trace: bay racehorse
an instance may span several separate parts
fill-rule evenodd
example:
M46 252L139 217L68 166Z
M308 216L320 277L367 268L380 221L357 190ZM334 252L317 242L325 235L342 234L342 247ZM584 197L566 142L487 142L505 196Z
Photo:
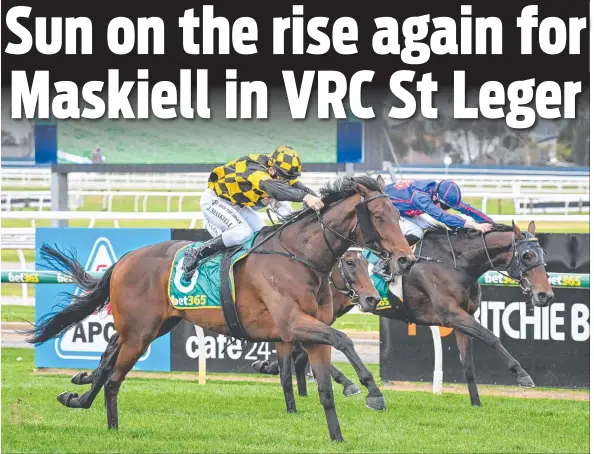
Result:
M350 248L339 260L330 273L329 280L332 288L334 317L331 324L339 317L357 305L362 312L373 312L377 306L380 296L368 273L368 260L364 257L360 248ZM276 367L276 371L267 371L272 375L279 375L279 362L289 366L282 368L284 374L280 377L288 413L296 413L296 408L292 383L292 372L290 363L292 354L296 369L301 370L301 364L305 365L308 361L307 353L303 350L300 344L295 344L295 349L291 343L276 342L279 361L272 362L270 367ZM71 379L71 383L78 385L94 384L95 387L100 382L96 379L103 372L100 366L90 373L84 372L78 372ZM118 346L118 336L116 332L110 339L103 356L107 355ZM344 379L345 395L349 392L360 394L360 389L342 375ZM305 372L297 374L299 391L306 390L305 378ZM332 378L337 379L335 373L342 374L333 366ZM383 408L373 408L379 411ZM265 362L264 366L269 363Z
M333 316L330 286L328 276L340 258L351 245L365 246L389 260L389 268L397 275L408 274L416 259L399 227L399 215L384 191L385 184L381 176L376 180L367 176L353 177L348 176L327 184L320 192L325 206L320 212L307 208L295 213L287 222L263 229L255 240L249 254L234 267L236 311L246 339L251 341L302 342L308 354L318 385L319 398L324 410L331 440L343 441L334 401L330 373L330 355L332 346L344 353L369 391L368 405L385 407L383 396L373 378L353 348L353 342L343 333L330 327ZM197 310L178 310L170 303L167 288L173 259L181 248L192 243L187 241L167 241L128 252L108 269L100 279L93 279L75 259L45 245L41 248L44 257L55 269L66 272L86 294L79 296L70 295L71 303L60 312L45 315L28 333L31 337L28 342L38 345L57 337L110 302L118 339L117 346L103 357L103 372L95 378L104 383L108 428L118 429L117 397L121 384L130 370L155 338L171 329L182 319L209 330L225 335L231 334L221 309ZM101 388L92 386L89 392L79 396L75 393L63 393L57 398L65 407L88 408Z
M394 294L388 290L389 305L387 309L379 307L373 312L382 317L428 326L453 327L472 405L481 406L475 376L472 343L473 338L479 339L499 353L509 370L516 375L519 385L523 387L535 387L534 383L530 376L510 354L495 335L476 321L473 315L481 303L481 290L477 279L488 270L507 271L508 275L517 282L534 306L544 307L550 304L554 297L545 269L544 251L537 240L535 223L531 222L526 232L522 232L514 222L512 226L494 224L492 230L485 235L473 230L463 229L452 232L440 226L430 227L416 249L420 257L424 250L432 256L426 260L420 260L408 275L402 277L402 304ZM308 354L297 344L293 352L298 391L301 396L307 395L305 375ZM358 388L336 368L332 366L332 378L343 386L345 395L350 396L359 393ZM344 296L334 290L333 296L335 314L340 316L352 308L353 304ZM252 366L260 372L273 375L282 373L282 365L276 362L257 361Z

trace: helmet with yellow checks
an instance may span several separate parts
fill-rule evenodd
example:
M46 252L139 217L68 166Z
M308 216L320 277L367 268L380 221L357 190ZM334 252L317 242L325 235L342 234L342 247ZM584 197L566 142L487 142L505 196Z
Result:
M300 157L296 150L287 146L279 146L271 155L269 162L269 165L274 168L277 174L282 178L288 180L293 180L300 177L302 168Z

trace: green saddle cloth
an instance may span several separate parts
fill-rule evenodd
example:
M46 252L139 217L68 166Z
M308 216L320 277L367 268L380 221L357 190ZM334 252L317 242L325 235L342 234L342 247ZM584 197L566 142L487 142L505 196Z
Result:
M220 252L206 259L195 271L190 282L184 280L183 262L185 250L189 247L198 248L205 242L195 242L181 248L176 254L172 263L168 286L168 294L170 302L174 307L181 310L211 308L221 308L220 292L221 286L220 270L222 254L227 251ZM247 256L247 251L253 246L255 235L231 256L228 286L231 285L233 299L235 299L233 272L233 266L239 261Z

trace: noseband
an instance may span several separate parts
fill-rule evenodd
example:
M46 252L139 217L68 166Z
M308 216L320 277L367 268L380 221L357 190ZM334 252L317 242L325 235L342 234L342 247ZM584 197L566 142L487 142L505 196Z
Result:
M494 265L489 254L484 233L482 236L486 254L492 269L500 274L513 280L519 285L524 295L531 293L530 283L525 276L526 273L539 266L547 266L544 257L546 253L540 245L537 238L530 234L525 234L523 239L516 241L515 235L512 236L512 246L511 248L512 254L509 260L505 266L506 275L497 270ZM529 265L525 264L520 258L524 253L532 248L538 258L534 263Z
M344 268L343 262L344 258L341 257L338 262L339 270L346 289L341 289L337 287L332 277L332 272L329 276L329 281L336 290L340 293L348 296L352 300L360 297L353 287L353 282L351 282L346 275Z
M357 203L355 208L356 212L356 221L354 226L347 237L337 232L328 226L323 220L319 212L316 212L319 221L322 226L323 237L328 248L332 254L336 261L340 259L335 253L326 236L325 230L327 229L344 240L361 249L367 249L373 252L384 260L388 260L392 254L380 246L381 241L378 234L371 221L369 210L367 204L372 201L379 198L389 198L388 194L380 193L368 199L361 198L361 201ZM359 227L364 238L365 245L361 245L354 240L350 239L356 231L357 227Z

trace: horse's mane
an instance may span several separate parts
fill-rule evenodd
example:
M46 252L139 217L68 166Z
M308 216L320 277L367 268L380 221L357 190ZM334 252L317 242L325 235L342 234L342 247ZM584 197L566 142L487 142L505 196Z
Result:
M446 235L450 230L447 226L440 224L434 224L426 229L426 234L442 235ZM456 229L457 237L475 238L480 237L481 233L480 231L474 229L464 228ZM492 226L491 231L486 234L487 235L492 232L513 232L513 227L509 225L504 224L500 224L494 223Z
M373 191L384 192L378 182L373 178L367 175L359 176L350 176L348 175L333 181L328 181L320 190L320 195L324 205L323 210L337 201L343 200L355 194L356 192L355 188L358 183ZM312 208L306 207L290 215L286 216L281 224L276 224L276 226L291 222L299 218L315 212Z

